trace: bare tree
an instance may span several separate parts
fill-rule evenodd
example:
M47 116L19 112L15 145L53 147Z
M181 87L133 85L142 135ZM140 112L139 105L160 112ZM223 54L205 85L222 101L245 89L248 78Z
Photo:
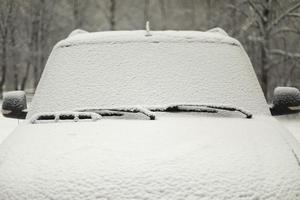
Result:
M167 24L166 23L167 19L166 4L167 4L166 0L159 0L159 4L160 12L161 12L162 24L161 29L164 30L167 28Z
M27 40L27 45L28 51L25 67L26 65L26 70L25 75L27 75L30 68L32 68L33 76L33 87L35 88L37 85L43 69L48 52L48 47L47 43L49 35L50 24L53 16L52 12L53 6L55 1L38 0L34 0L25 5L24 9L26 9L26 14L24 23L26 23L25 31ZM22 83L22 88L26 81L28 76L24 76Z
M247 32L246 37L260 47L259 51L260 69L260 73L261 85L264 92L267 98L271 97L270 96L270 76L269 78L270 71L273 67L279 64L277 56L283 56L287 55L293 59L298 57L298 53L292 53L287 49L283 49L282 45L278 44L279 38L285 36L278 34L281 33L288 34L292 32L298 32L292 25L289 20L293 17L298 17L298 12L294 13L300 8L300 1L292 1L288 4L287 8L283 8L280 2L275 0L246 0L239 4L239 8L241 13L247 18L247 25L244 26L244 32L248 31Z
M298 45L300 41L300 2L293 0L226 0L222 1L214 0L97 0L50 0L2 0L0 6L0 94L3 90L12 89L22 89L35 88L38 83L40 77L50 50L56 42L68 35L71 30L78 27L96 31L101 30L131 29L144 28L145 22L151 18L151 24L154 29L159 28L164 30L168 28L173 29L182 29L203 30L217 26L226 30L230 35L239 39L251 58L266 97L270 97L270 91L277 85L300 85L299 77L300 73L300 51Z
M8 54L9 48L8 50L9 40L9 34L11 34L11 28L13 23L12 19L14 8L15 1L11 0L3 0L0 5L0 30L1 50L1 63L0 67L1 71L0 82L0 98L2 98L2 94L4 89L8 64Z
M149 7L150 1L149 0L145 0L144 5L144 24L147 24L145 23L151 19L148 17L150 17L149 14Z
M75 27L80 27L82 26L82 22L80 12L80 2L83 2L79 0L72 0L73 6L73 15L75 23Z
M110 28L111 30L115 30L116 26L116 0L110 0L110 9L109 7L110 12L110 16L109 20Z
M90 1L74 0L69 0L68 2L70 5L73 17L74 27L77 28L82 27L84 22L84 13Z

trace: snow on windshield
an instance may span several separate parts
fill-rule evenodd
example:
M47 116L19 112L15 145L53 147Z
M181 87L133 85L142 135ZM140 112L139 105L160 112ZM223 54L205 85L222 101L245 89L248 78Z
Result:
M78 109L94 108L116 106L149 105L164 105L178 103L206 103L229 104L243 108L255 114L268 114L267 106L249 59L244 51L238 44L230 43L230 38L216 35L216 41L200 32L197 34L193 33L190 37L168 33L171 37L167 35L155 37L155 32L149 37L145 37L141 32L133 33L121 33L127 37L123 40L116 36L105 39L108 33L90 34L81 34L63 42L55 47L49 59L34 98L28 117L38 112L68 111ZM137 34L137 39L129 39ZM87 42L83 43L85 36Z

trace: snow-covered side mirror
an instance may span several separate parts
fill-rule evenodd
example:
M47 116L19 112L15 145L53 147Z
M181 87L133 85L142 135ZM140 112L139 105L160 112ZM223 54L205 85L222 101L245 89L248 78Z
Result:
M2 115L9 118L24 119L25 119L27 113L26 108L27 110L27 105L26 96L24 91L12 91L4 93L3 97L2 110Z
M271 111L272 115L279 115L290 114L300 112L300 92L297 88L293 87L276 87L274 90L274 92L272 102Z

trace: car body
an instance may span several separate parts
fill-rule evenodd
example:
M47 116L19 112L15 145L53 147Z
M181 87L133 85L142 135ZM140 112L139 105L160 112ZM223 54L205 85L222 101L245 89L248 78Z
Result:
M49 58L26 118L0 146L0 199L15 200L70 199L173 199L280 199L293 200L300 199L300 145L292 135L271 115L250 61L240 43L219 29L206 32L184 31L125 31L72 34L55 46ZM90 111L100 108L109 111L105 118ZM179 105L186 108L176 110L168 109L168 105ZM111 112L125 111L127 114L120 116L110 116Z

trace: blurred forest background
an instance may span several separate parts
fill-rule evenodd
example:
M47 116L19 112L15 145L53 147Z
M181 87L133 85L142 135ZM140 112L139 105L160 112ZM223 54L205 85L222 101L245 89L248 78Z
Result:
M150 20L151 30L164 30L168 29L181 30L200 30L204 31L214 27L221 27L231 36L235 37L241 42L248 53L253 64L259 80L265 94L269 100L275 86L294 86L300 88L300 0L0 0L0 99L3 91L12 90L25 90L32 93L38 82L50 52L55 43L64 38L74 29L83 29L89 31L125 30L144 29L146 21Z

